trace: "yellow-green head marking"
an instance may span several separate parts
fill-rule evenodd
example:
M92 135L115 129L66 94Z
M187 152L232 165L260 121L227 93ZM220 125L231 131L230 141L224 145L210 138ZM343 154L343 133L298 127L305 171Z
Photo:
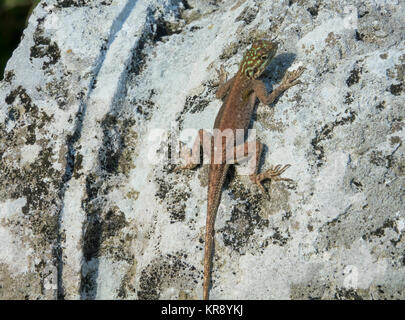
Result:
M264 71L274 56L277 50L278 45L276 42L272 42L264 40L258 40L253 43L251 48L246 52L242 61L240 65L240 72L246 76L251 79L255 79L259 77Z

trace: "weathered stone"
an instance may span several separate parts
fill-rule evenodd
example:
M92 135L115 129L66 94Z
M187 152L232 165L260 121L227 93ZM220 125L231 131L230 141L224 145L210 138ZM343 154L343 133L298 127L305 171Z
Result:
M269 89L278 85L285 72L299 64L306 66L301 84L290 89L272 106L258 105L252 124L260 141L266 145L261 171L275 164L292 164L283 175L295 181L266 183L272 200L267 200L238 167L231 170L224 189L216 225L212 299L405 299L405 191L405 83L404 3L400 1L325 2L291 1L196 1L166 0L140 1L44 0L33 12L20 44L7 64L4 80L0 84L0 299L196 299L202 296L202 268L206 206L207 166L203 165L192 171L176 172L168 157L156 162L151 154L174 156L174 150L163 143L156 146L153 138L165 132L173 138L176 125L182 129L211 129L221 102L215 98L217 70L222 65L233 76L249 43L257 37L278 38L281 48L263 76Z

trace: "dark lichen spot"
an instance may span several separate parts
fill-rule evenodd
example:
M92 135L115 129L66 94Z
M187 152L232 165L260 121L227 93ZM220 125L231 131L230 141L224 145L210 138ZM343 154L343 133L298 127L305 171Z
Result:
M360 75L362 71L362 68L355 68L351 70L350 75L347 79L346 82L347 86L349 87L359 82L360 78Z
M381 226L373 230L366 233L363 237L364 240L371 240L372 237L375 237L380 238L384 236L385 236L385 230L387 229L392 230L397 233L399 233L399 231L394 220L390 219L386 219Z
M282 217L282 221L286 221L290 219L292 216L292 212L290 211L288 211L284 213Z
M127 225L124 213L120 211L111 209L104 215L102 214L101 209L96 206L87 206L87 218L85 232L83 240L83 252L84 258L88 261L99 256L101 245L107 239L114 236L123 228Z
M274 227L274 232L270 239L272 239L272 244L281 245L279 246L284 246L288 241L288 237L283 235L278 227ZM288 233L287 235L289 235Z
M363 41L364 39L364 35L363 33L359 33L357 29L355 32L355 40L358 41Z
M86 218L83 229L85 230L83 237L82 247L84 260L82 269L81 290L82 297L95 298L97 286L98 260L99 256L104 253L103 249L103 243L108 243L109 238L118 236L120 230L127 226L124 213L115 207L108 208L106 204L106 195L108 192L108 184L105 183L106 177L94 174L90 174L85 178L86 193L87 197L82 202L82 207L86 214ZM131 264L133 261L133 257L129 257L127 253L122 254L125 251L121 245L116 248L110 246L104 249L108 253L113 255L116 260L128 260Z
M349 109L344 112L349 114L340 119L328 124L324 125L322 129L318 132L317 130L315 133L315 137L312 139L311 144L313 147L315 155L317 159L317 167L321 167L325 160L325 152L323 147L320 142L331 138L334 130L337 127L348 123L352 123L356 119L357 113Z
M321 300L324 293L329 287L329 286L319 282L319 280L315 279L313 279L310 284L306 282L302 283L295 283L291 285L291 287L290 298L294 300L300 300L304 299L313 300Z
M359 192L363 190L363 184L359 181L353 178L350 182L350 184L352 188L355 192Z
M359 12L358 16L359 18L363 18L365 15L369 14L369 11L365 10L364 12Z
M10 108L7 114L8 120L14 121L18 121L20 118L20 111L18 109L14 108Z
M202 27L195 25L194 25L190 27L189 31L192 32L202 29Z
M159 41L162 41L163 38L171 35L181 33L181 29L177 28L178 26L164 20L161 16L155 23L156 27L154 28L155 32L151 40L155 43Z
M5 101L8 104L12 104L15 100L15 92L13 91L8 95L6 96Z
M98 156L101 169L107 174L128 173L126 169L130 169L130 164L127 165L127 162L131 162L132 160L131 156L127 154L130 142L128 138L131 128L136 121L132 119L125 119L123 120L116 115L110 113L105 116L101 122L101 126L103 130L103 140Z
M55 7L60 8L78 7L81 7L88 6L87 1L83 0L57 0Z
M347 104L351 104L354 100L350 92L348 92L345 97L345 99L344 103Z
M184 115L188 113L199 113L203 111L209 104L213 99L214 86L209 82L204 84L204 91L199 95L195 95L186 97L185 105L184 105L183 109L177 117L176 121L179 125L179 129L182 129L182 125L184 120Z
M391 131L393 133L402 130L404 126L403 122L402 117L400 117L392 120Z
M60 51L56 43L52 41L48 38L44 37L43 34L42 22L39 22L37 28L33 34L33 38L34 44L30 49L30 59L35 58L47 58L43 63L42 69L45 70L51 65L55 64L59 61L60 57Z
M83 238L83 252L84 258L88 261L94 257L97 257L100 248L101 242L103 224L102 217L102 209L100 204L101 200L102 202L101 191L102 182L98 176L91 174L87 176L85 181L86 185L86 192L87 196L82 203L82 207L86 213L85 229L84 227L85 232Z
M95 215L88 218L86 222L86 231L83 238L83 245L82 249L84 258L88 261L98 256L99 251L101 243L102 226L102 222L97 218L99 217Z
M8 71L7 71L4 76L4 81L8 82L9 83L13 82L12 81L15 77L14 71L12 70Z
M127 225L126 219L125 218L125 214L122 212L117 210L115 211L111 209L106 213L106 214L103 221L103 228L102 233L103 239L104 239L115 236L119 231Z
M102 121L101 126L103 129L103 139L102 146L99 151L99 160L102 170L108 173L116 173L118 170L118 166L123 142L121 136L120 138L119 129L117 125L117 119L115 115L107 114Z
M390 139L390 144L393 145L402 143L402 141L400 137L398 136L392 136Z
M336 291L335 295L335 299L340 300L363 300L363 298L362 296L358 294L357 290L356 290L352 288L347 289L345 288L337 288Z
M35 123L27 126L27 134L25 138L26 138L26 143L30 145L31 145L35 144L36 140L36 132L35 134L36 123Z
M135 79L136 76L142 73L143 70L145 69L146 65L147 54L145 52L145 48L147 43L151 42L151 40L149 36L148 38L148 33L144 32L141 36L136 47L135 46L134 51L132 55L132 60L129 69L128 74L130 75Z
M204 99L199 96L193 95L195 96L188 96L186 99L186 101L184 109L190 112L191 113L201 112L207 107L210 102L209 100Z
M82 154L78 153L75 158L73 170L73 177L78 180L81 175L81 173L80 172L82 168L83 156Z
M67 71L64 75L63 79L59 80L53 80L45 84L46 91L49 96L53 97L56 102L61 109L67 104L69 93L69 85L67 80L66 79L71 74ZM79 95L77 98L79 101L81 98Z
M233 42L225 46L222 52L219 57L222 60L227 60L233 56L238 52L238 48L241 47L240 41L236 42Z
M9 176L16 178L20 181L24 181L23 185L18 185L14 196L26 197L26 203L22 210L23 214L27 216L35 233L40 234L48 241L52 241L56 239L57 233L57 215L43 214L56 205L52 192L59 187L59 182L51 178L57 174L52 165L52 148L48 147L41 150L36 161L28 167L23 169L18 174L14 173ZM36 216L35 212L41 212L41 219Z
M6 96L5 101L6 103L10 105L14 103L15 99L18 97L25 108L27 112L29 112L33 105L32 106L32 101L30 97L26 92L26 91L22 86L18 86L17 88L13 90ZM37 108L36 105L34 108L38 109Z
M371 163L377 166L387 166L387 160L386 158L381 151L377 151L373 150L370 154L370 163Z
M260 204L263 197L258 193L252 193L244 186L240 183L235 182L232 188L233 197L243 199L243 201L236 204L232 210L230 219L225 222L225 226L217 231L223 236L224 245L230 247L241 254L244 254L252 236L256 233L257 230L262 230L269 227L269 220L261 217L260 212ZM283 238L276 228L273 238L275 242ZM268 241L260 245L264 247L268 245Z
M385 110L385 101L383 101L379 103L376 107L377 110L382 111L384 108Z
M246 7L241 13L235 20L235 22L243 21L247 25L248 25L255 19L258 12L258 8L254 7Z
M188 2L187 0L181 0L181 4L182 3L185 10L187 10L192 9L192 8Z
M25 136L27 143L33 145L36 141L36 137L35 132L37 127L40 129L53 118L48 116L44 112L40 113L38 108L32 101L30 97L22 86L19 86L8 94L5 99L5 102L10 105L8 108L6 123L9 121L19 121L18 125L19 129L26 128L26 136ZM24 110L20 110L19 106L23 106ZM14 104L17 106L10 106Z
M405 88L404 87L403 83L398 83L400 84L395 84L397 85L392 84L389 88L389 92L394 95L397 96L401 95L403 93Z
M150 100L145 100L139 99L141 100L138 100L133 104L136 111L139 114L146 120L150 120L152 116L153 111L155 106L154 102Z
M180 287L179 289L193 288L199 277L195 267L183 261L185 256L178 252L173 255L169 254L156 258L141 271L138 295L138 299L145 300L155 300L159 299L161 290L167 287L173 287L173 285Z
M307 8L307 10L311 15L313 17L317 17L319 10L319 8L320 4L318 3L317 2L314 6Z
M166 207L167 211L170 215L170 222L173 223L183 221L185 220L186 204L191 195L190 193L186 191L182 188L177 188L173 186L171 181L167 181L166 179L157 177L155 180L158 185L158 189L155 195L160 199L166 202Z
M307 282L295 284L291 286L291 299L312 299L335 300L375 300L394 299L403 300L404 294L403 290L398 290L397 286L391 283L387 286L379 285L373 285L366 289L354 288L344 288L336 287L334 283L324 282L319 281L320 277L316 273L315 276Z
M148 56L149 56L145 51L153 46L156 42L163 41L165 37L180 33L182 32L181 25L177 23L173 23L173 21L167 20L160 14L159 9L155 10L149 10L147 18L145 24L145 31L141 35L136 47L134 49L132 55L132 61L128 72L133 77L141 73L145 68Z

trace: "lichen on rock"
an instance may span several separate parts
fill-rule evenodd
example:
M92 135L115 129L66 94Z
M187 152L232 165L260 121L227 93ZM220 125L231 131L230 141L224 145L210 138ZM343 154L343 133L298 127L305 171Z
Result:
M193 171L177 172L164 142L157 147L158 155L169 155L156 162L151 149L156 135L171 135L174 126L182 129L211 129L221 102L214 97L218 81L217 70L223 65L230 77L235 74L244 52L253 40L262 38L279 40L279 51L262 77L269 91L277 86L286 72L299 64L306 67L299 84L284 94L271 107L258 103L251 123L257 137L265 146L260 171L277 164L292 164L283 175L294 181L265 183L270 199L263 196L237 166L231 171L224 187L216 225L212 299L403 299L405 294L405 213L404 209L405 149L405 80L404 3L392 1L288 1L112 0L45 0L38 5L30 18L20 44L9 61L0 85L0 299L197 299L201 297L208 168L202 164Z

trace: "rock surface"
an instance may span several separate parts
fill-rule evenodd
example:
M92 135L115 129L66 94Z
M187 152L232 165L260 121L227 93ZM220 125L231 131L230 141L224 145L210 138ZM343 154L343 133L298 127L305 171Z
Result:
M259 104L252 124L260 140L267 146L261 171L273 164L292 164L284 175L295 181L266 184L272 198L269 202L238 168L232 170L223 194L217 219L212 299L405 299L405 145L405 30L404 3L400 1L278 1L80 0L45 0L35 9L19 46L8 63L0 91L0 299L199 299L202 294L203 244L206 204L207 168L203 165L195 170L176 173L168 159L153 161L152 139L156 133L168 133L173 128L211 128L220 104L215 98L216 70L222 65L233 76L244 52L253 39L278 37L281 48L263 76L269 89L276 86L288 68L300 64L306 67L301 84L291 89L270 107Z

